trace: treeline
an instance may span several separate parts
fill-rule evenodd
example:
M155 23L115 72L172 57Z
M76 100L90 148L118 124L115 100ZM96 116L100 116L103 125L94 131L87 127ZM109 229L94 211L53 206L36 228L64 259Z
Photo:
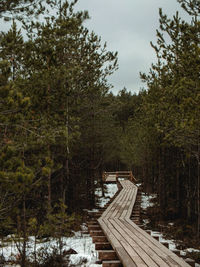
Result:
M136 176L141 178L147 191L157 192L160 211L160 218L177 219L182 219L182 224L191 225L185 230L194 234L192 227L195 229L195 234L199 238L200 216L200 141L200 53L199 47L200 41L200 23L199 19L200 11L199 1L184 1L179 1L187 12L191 17L191 23L182 20L177 12L171 20L160 9L160 30L157 31L157 43L152 45L157 56L157 63L153 64L148 74L141 74L141 77L146 84L148 89L140 93L137 97L133 96L133 105L132 112L124 128L124 133L121 139L121 159L132 168ZM123 113L126 111L126 105Z
M66 208L69 215L84 208L95 207L95 198L94 194L95 186L100 180L105 160L111 158L110 151L114 143L112 127L113 123L111 110L112 98L108 93L110 86L107 79L117 68L117 54L106 50L106 46L94 32L89 32L83 23L90 17L86 11L73 11L77 1L34 1L9 1L0 6L1 17L11 21L11 27L9 31L0 33L0 226L1 236L15 232L26 239L29 233L29 228L43 231L42 235L54 234L60 227L55 231L55 226L63 222L66 229L70 228L71 217L65 217ZM23 27L23 34L18 28L15 19L20 20ZM52 217L55 213L57 217ZM26 255L22 252L22 256Z

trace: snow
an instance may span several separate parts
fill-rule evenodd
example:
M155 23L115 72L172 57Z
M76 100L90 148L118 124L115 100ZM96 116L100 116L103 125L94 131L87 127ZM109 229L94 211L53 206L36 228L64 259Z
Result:
M82 262L85 262L84 266L87 267L92 265L93 267L96 266L100 266L96 264L94 264L98 258L97 251L95 250L95 246L92 242L92 238L89 235L83 234L79 231L80 232L74 232L74 236L66 238L66 237L63 238L64 250L67 250L71 248L77 252L77 254L74 254L70 255L70 264L74 266L82 266ZM12 258L16 258L14 256L18 255L18 252L15 245L13 241L7 243L3 249L2 247L2 253L4 256L6 260L8 260ZM53 238L46 242L37 243L37 251L38 251L42 248L46 249L47 252L50 253L52 252L54 247L57 247L57 241L57 240L53 239ZM35 238L33 237L29 237L27 253L27 256L30 257L33 252Z
M95 246L92 242L92 238L89 235L81 236L81 233L76 233L76 234L74 237L70 238L68 238L68 243L67 243L69 247L75 250L78 254L74 254L70 256L70 264L76 265L76 266L81 264L82 262L86 262L88 263L84 266L90 266L90 264L94 264L98 258L97 251L95 250Z
M63 237L62 240L64 245L62 250L69 250L70 248L76 251L78 254L72 254L69 258L71 266L83 267L98 267L103 265L94 263L98 260L98 254L92 241L92 239L89 234L84 234L80 231L77 232L74 232L74 235L71 237ZM10 235L4 240L3 244L0 240L1 253L5 258L7 260L14 260L19 253L13 240L15 236ZM115 194L118 190L117 185L115 184L105 184L105 197L102 197L102 192L100 188L96 190L96 196L100 197L99 202L99 207L103 207ZM53 248L57 247L58 243L56 239L51 238L47 241L36 240L37 244L36 249L38 251L43 248L49 253L53 252ZM27 256L30 258L34 250L35 237L30 236L28 240L27 249ZM81 227L82 231L88 231L86 224L82 224ZM91 212L97 212L99 209L95 209L91 210L85 210ZM19 267L19 265L12 265L14 267ZM5 265L5 267L10 267L11 265Z
M187 248L186 250L191 253L191 252L195 252L200 253L200 250L192 248Z
M159 242L163 243L165 242L169 244L169 249L171 250L175 250L176 248L176 244L174 240L165 239L162 233L155 231L151 231L151 234L153 237L158 236L159 238Z
M82 267L99 267L103 265L94 263L98 260L98 254L95 249L95 245L92 243L92 239L89 234L84 234L80 231L74 233L73 237L63 237L64 250L73 249L78 253L76 254L72 254L69 258L71 266ZM13 241L14 235L10 235L4 240L3 245L1 241L0 242L1 252L4 256L6 260L11 259L15 259L18 254L19 254L15 244ZM114 196L118 189L116 184L105 184L105 197L102 197L102 192L100 188L96 190L96 196L100 197L99 202L99 207L102 207ZM52 238L47 241L41 241L37 240L37 250L44 248L50 253L52 252L54 247L57 247L57 240ZM172 250L176 249L176 245L174 240L165 239L162 233L155 231L151 231L151 236L159 236L159 242L169 242L169 249ZM156 195L145 195L143 192L142 197L142 209L153 206L150 200L156 197ZM35 237L31 236L30 235L28 243L27 255L30 257L34 250ZM200 250L189 248L184 250L180 251L180 255L186 255L186 252L200 252ZM86 224L82 224L81 227L82 231L87 231L88 229ZM99 210L97 208L93 210L89 210L89 212L95 212ZM18 265L12 265L14 267L21 267ZM196 262L195 267L200 267ZM11 267L11 265L4 265L7 267Z
M163 243L166 242L169 244L169 249L173 251L174 250L176 249L176 244L175 240L165 239L165 238L162 233L156 231L148 230L151 231L151 236L156 237L158 236L159 238L159 242ZM142 193L141 206L144 209L148 209L146 208L151 207L155 204L150 201L156 197L156 194L151 194L147 195L144 193ZM192 248L187 248L184 250L180 250L180 256L186 256L187 254L187 252L200 252L200 250ZM150 222L149 219L143 219L144 224L146 225ZM167 224L170 226L173 226L174 224L175 223L171 222ZM200 267L200 264L196 263L195 262L195 267Z
M101 188L98 188L95 193L97 197L100 197L98 205L100 206L98 207L102 207L107 204L107 203L110 199L111 198L113 197L118 190L117 184L106 184L105 187L105 197L102 196L102 192Z
M148 209L146 208L151 207L155 204L150 201L155 198L156 198L156 194L147 195L144 193L142 193L142 198L141 207L144 209Z
M182 250L180 250L180 255L182 256L186 256L186 251Z

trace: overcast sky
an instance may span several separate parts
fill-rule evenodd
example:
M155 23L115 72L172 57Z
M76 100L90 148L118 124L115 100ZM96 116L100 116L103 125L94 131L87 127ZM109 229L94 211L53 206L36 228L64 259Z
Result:
M119 69L110 79L110 81L114 87L112 90L115 94L124 87L126 87L128 91L137 92L146 85L140 81L139 72L148 72L152 62L155 61L154 49L150 45L150 41L156 42L156 30L159 26L159 8L161 7L165 13L172 17L176 12L178 10L184 19L186 16L185 11L182 10L176 0L79 0L77 5L78 9L84 10L88 10L91 18L86 24L86 26L97 34L102 37L102 40L107 42L108 48L111 51L118 51Z
M161 7L166 14L171 17L178 11L183 19L189 19L186 13L175 0L79 0L75 7L79 10L88 10L91 19L86 22L86 26L89 30L93 30L98 35L102 37L102 42L106 41L108 50L118 52L118 56L119 70L117 71L110 77L109 82L113 84L114 88L112 90L116 95L122 88L126 87L128 91L137 92L146 85L141 82L139 75L139 71L148 73L151 63L155 62L155 54L153 49L150 45L150 41L156 42L156 31L159 27L159 8ZM9 23L4 23L0 21L1 30L5 30L9 28Z

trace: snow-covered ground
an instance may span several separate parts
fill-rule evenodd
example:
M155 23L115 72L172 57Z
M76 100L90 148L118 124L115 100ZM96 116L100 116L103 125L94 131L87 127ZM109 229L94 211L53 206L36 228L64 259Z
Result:
M69 256L71 266L84 267L99 267L103 265L99 264L95 264L98 258L97 251L95 250L95 246L92 242L92 239L89 234L84 234L80 231L78 232L74 232L74 236L68 238L64 237L62 241L64 245L62 249L66 251L72 249L77 252L77 254L73 254ZM8 236L4 241L4 243L0 242L1 252L0 254L3 255L6 260L12 260L16 259L16 258L19 253L17 249L16 244L12 240L12 236ZM118 189L116 184L105 184L105 197L102 197L102 193L101 189L96 189L96 194L99 198L99 207L102 207L114 196ZM55 247L58 247L57 241L52 238L46 242L42 241L36 240L36 250L38 251L42 249L49 253L51 253ZM27 246L27 256L30 258L34 251L35 237L30 237ZM87 227L84 223L81 227L83 231L87 230ZM12 267L16 267L20 265L11 265ZM5 267L9 267L10 265L5 265ZM99 210L94 209L94 212Z
M155 236L159 238L159 242L163 243L166 242L169 244L169 249L171 250L175 250L176 248L176 244L175 240L171 240L164 238L163 234L159 232L155 231L151 231L151 236L155 237ZM144 210L148 208L149 207L151 207L155 204L150 201L156 197L156 194L147 195L144 193L142 193L141 204L141 206ZM181 256L185 256L187 253L188 252L200 252L200 250L199 250L192 248L188 248L184 250L179 251ZM146 224L150 221L147 219L144 220L144 224ZM200 267L200 264L196 263L195 262L195 267ZM173 223L169 223L169 225L173 226Z
M152 207L154 204L150 201L155 198L156 198L156 194L151 194L147 195L144 193L142 193L141 206L143 209L147 209L148 207Z
M63 245L63 250L67 251L71 248L72 249L78 253L70 255L70 264L77 266L99 266L100 265L91 265L91 264L96 262L98 256L93 243L92 242L92 238L88 235L84 234L83 235L81 231L74 233L74 236L66 238L64 237L62 241L64 246ZM4 246L1 250L2 254L5 258L7 260L12 260L16 259L16 255L19 253L14 242L12 240L11 242L5 243L4 242ZM45 252L49 254L53 251L53 249L57 247L58 245L57 241L55 239L51 238L49 241L45 242L37 241L37 251L44 249ZM34 248L35 238L33 237L29 237L29 240L27 246L27 256L30 258L32 254L33 256ZM83 265L81 264L84 262L86 263Z
M78 232L74 232L74 236L66 238L63 238L63 243L64 245L63 250L73 249L78 254L71 254L69 258L71 266L82 267L101 267L101 264L96 264L98 257L97 252L91 238L89 234L84 234L80 231ZM12 236L8 236L8 242L5 240L3 244L0 241L1 252L0 254L4 256L6 260L10 259L14 259L18 255L18 251L15 244L12 240ZM105 197L102 197L102 193L101 189L97 189L96 192L97 197L99 197L99 206L102 207L114 196L118 189L116 184L106 184L105 187L106 188ZM54 250L52 249L57 246L57 242L55 239L51 239L45 242L37 240L37 251L43 248L50 253ZM172 251L176 248L175 240L166 240L160 232L151 231L151 236L159 236L159 242L169 242L169 247ZM142 194L142 202L141 206L144 209L153 205L151 201L157 195L148 195ZM35 237L29 237L28 247L27 251L27 255L30 257L34 250ZM190 252L200 252L192 248L189 248L181 251L181 255L185 255L187 251ZM87 231L87 227L84 223L81 227L83 231ZM200 267L196 262L195 267ZM5 265L5 267L11 267L11 265ZM16 267L20 265L12 265L12 267ZM98 211L96 208L94 212Z
M105 184L105 197L102 196L102 192L101 188L96 189L96 196L100 197L98 205L100 206L98 207L102 207L107 204L107 203L110 199L111 198L113 197L118 190L117 184Z

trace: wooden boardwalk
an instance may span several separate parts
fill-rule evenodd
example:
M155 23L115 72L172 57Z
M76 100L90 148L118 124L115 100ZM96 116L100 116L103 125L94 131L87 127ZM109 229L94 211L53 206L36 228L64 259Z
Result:
M105 183L116 183L118 180L118 178L122 178L129 179L131 181L136 181L136 180L133 175L131 171L120 171L116 172L105 172L104 171L103 176L102 178Z
M116 175L110 175L106 177L105 182L108 183L116 183L117 182L116 179Z
M183 259L179 257L143 230L136 225L130 218L135 202L138 189L136 185L128 180L121 180L118 182L122 185L122 189L118 195L114 200L102 214L98 221L102 229L108 240L111 244L113 248L124 267L190 267ZM113 181L113 173L110 178L108 174L107 180L111 179Z

